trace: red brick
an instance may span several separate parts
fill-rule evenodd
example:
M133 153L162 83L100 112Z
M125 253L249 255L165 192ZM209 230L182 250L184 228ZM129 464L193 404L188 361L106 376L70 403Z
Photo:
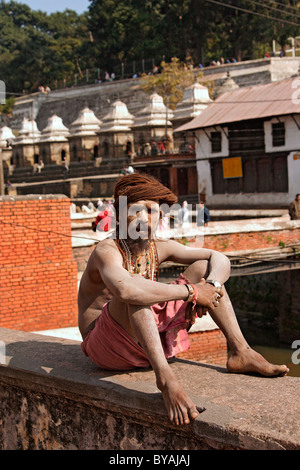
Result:
M1 283L0 326L27 331L75 326L77 322L77 264L73 259L71 242L69 238L54 233L40 232L30 229L37 227L42 223L45 230L71 235L71 231L69 211L69 199L53 199L29 200L24 200L0 202L1 221L10 223L1 224L0 254L0 275ZM19 227L11 225L11 220L18 220L18 224L26 226L31 228Z

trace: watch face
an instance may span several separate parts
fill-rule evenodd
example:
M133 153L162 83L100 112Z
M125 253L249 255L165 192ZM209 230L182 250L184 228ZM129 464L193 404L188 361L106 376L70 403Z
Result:
M222 286L220 282L215 280L213 280L209 281L211 280L207 281L209 283L213 285L215 286L213 287L219 288L223 287Z

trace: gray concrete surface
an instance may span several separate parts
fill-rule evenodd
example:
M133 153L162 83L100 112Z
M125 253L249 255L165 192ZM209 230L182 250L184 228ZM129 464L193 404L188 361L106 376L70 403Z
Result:
M6 355L0 367L0 386L3 381L13 380L16 387L42 387L57 396L67 393L78 401L98 403L99 407L108 410L117 409L118 415L124 413L132 419L132 426L145 419L150 426L162 426L177 437L188 434L194 449L204 444L214 449L250 449L267 450L300 449L300 425L298 417L300 412L299 391L300 379L293 377L263 378L264 377L229 374L223 367L176 359L170 365L197 406L206 408L193 423L181 429L169 423L160 393L156 386L154 373L151 369L125 372L102 371L92 364L90 360L82 354L79 342L30 333L0 329L1 344L5 349Z

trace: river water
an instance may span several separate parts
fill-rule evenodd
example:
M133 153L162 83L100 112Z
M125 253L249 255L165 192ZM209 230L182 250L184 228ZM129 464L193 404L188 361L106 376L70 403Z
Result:
M249 345L271 363L279 365L285 364L289 369L289 376L300 377L300 338L299 343L295 341L295 347L292 348L292 341L291 345L287 344L281 344L278 340L277 330L271 327L267 328L262 328L261 326L250 324L244 320L244 318L237 316L237 318L244 336Z
M281 348L275 347L256 345L251 345L253 349L261 354L270 362L274 364L279 364L277 365L285 364L289 369L289 376L300 377L300 343L296 349Z

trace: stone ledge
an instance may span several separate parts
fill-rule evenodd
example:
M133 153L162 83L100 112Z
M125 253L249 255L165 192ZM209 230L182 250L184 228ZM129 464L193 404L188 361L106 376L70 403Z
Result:
M154 374L151 369L125 372L102 371L95 366L82 354L79 342L12 330L0 329L0 344L6 353L6 358L2 358L0 370L0 394L1 398L0 417L1 426L0 439L0 448L6 448L5 439L10 441L10 449L17 445L27 447L29 440L29 429L35 435L30 437L36 448L148 450L244 449L251 450L300 449L299 398L299 377L271 378L229 374L224 367L176 359L170 365L197 406L206 408L191 425L183 427L176 427L169 423L160 393L156 387ZM39 402L39 407L22 417L33 394L32 404ZM63 417L54 425L53 416L62 402ZM101 430L94 429L87 416L88 410L95 418L95 423L101 422ZM13 388L7 407L2 396L5 390ZM17 390L23 397L22 406L13 405ZM20 433L25 422L24 429L26 444L20 444ZM78 405L82 407L80 417L80 427L76 421ZM65 444L61 436L72 436L72 443ZM43 417L47 424L42 427L40 421ZM18 441L11 435L18 432ZM56 434L51 436L52 426ZM37 421L40 427L37 433ZM88 432L89 438L88 444L86 438ZM35 421L29 425L30 420Z
M23 201L42 200L52 200L69 199L66 195L62 194L31 194L29 195L12 195L0 196L0 202L16 202Z

